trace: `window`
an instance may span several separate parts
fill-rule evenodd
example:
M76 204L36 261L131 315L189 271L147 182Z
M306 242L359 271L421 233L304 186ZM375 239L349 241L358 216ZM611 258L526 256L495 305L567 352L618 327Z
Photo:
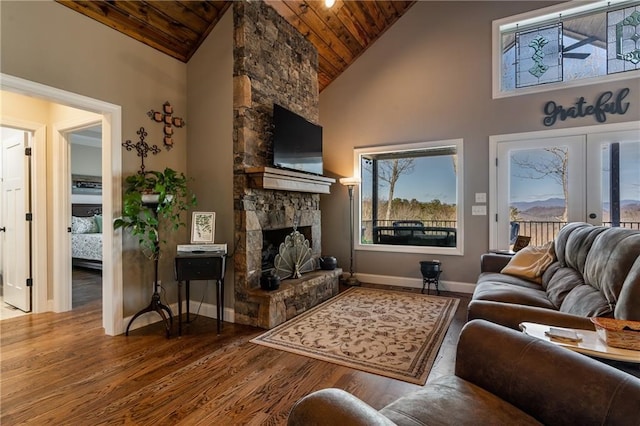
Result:
M355 153L356 169L361 180L356 228L361 230L355 244L357 249L385 251L444 254L462 254L463 237L462 230L463 211L462 206L462 140L445 141L356 149Z
M494 98L608 81L640 77L640 1L618 0L585 4L581 2L572 2L517 16L494 21Z

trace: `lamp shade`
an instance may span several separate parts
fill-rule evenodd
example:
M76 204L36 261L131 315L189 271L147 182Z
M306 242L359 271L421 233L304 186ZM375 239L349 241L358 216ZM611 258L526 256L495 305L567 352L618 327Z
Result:
M342 185L349 186L354 186L359 184L360 182L360 178L353 176L355 177L350 177L340 178L339 181Z

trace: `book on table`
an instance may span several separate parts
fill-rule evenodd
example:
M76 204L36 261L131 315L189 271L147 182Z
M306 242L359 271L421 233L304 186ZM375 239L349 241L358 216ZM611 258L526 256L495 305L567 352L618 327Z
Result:
M193 244L177 245L177 253L216 253L227 254L227 244L225 243L223 244Z

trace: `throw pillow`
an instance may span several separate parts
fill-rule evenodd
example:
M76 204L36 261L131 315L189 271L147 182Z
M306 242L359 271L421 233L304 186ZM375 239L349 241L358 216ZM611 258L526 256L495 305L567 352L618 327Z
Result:
M552 241L542 246L528 246L517 252L502 270L501 273L511 275L531 281L541 283L542 276L546 269L552 264L555 259L554 243Z
M97 229L97 231L95 232L102 233L103 229L103 226L102 215L94 215L94 219Z
M80 217L72 216L71 229L73 234L77 234L96 233L97 229L96 223L93 217Z

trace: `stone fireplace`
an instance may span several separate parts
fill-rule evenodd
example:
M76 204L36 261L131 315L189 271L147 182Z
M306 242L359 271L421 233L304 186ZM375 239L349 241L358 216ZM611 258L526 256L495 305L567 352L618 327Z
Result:
M313 122L318 123L318 110L317 53L313 45L292 27L273 9L262 1L233 1L234 25L234 217L236 239L234 262L235 322L266 328L271 328L337 294L341 270L309 272L299 279L283 280L278 290L268 292L260 288L260 280L263 270L263 248L266 232L293 229L295 223L299 230L305 230L314 258L321 256L321 234L320 193L329 193L329 188L334 179L273 168L272 130L273 104L277 103Z

